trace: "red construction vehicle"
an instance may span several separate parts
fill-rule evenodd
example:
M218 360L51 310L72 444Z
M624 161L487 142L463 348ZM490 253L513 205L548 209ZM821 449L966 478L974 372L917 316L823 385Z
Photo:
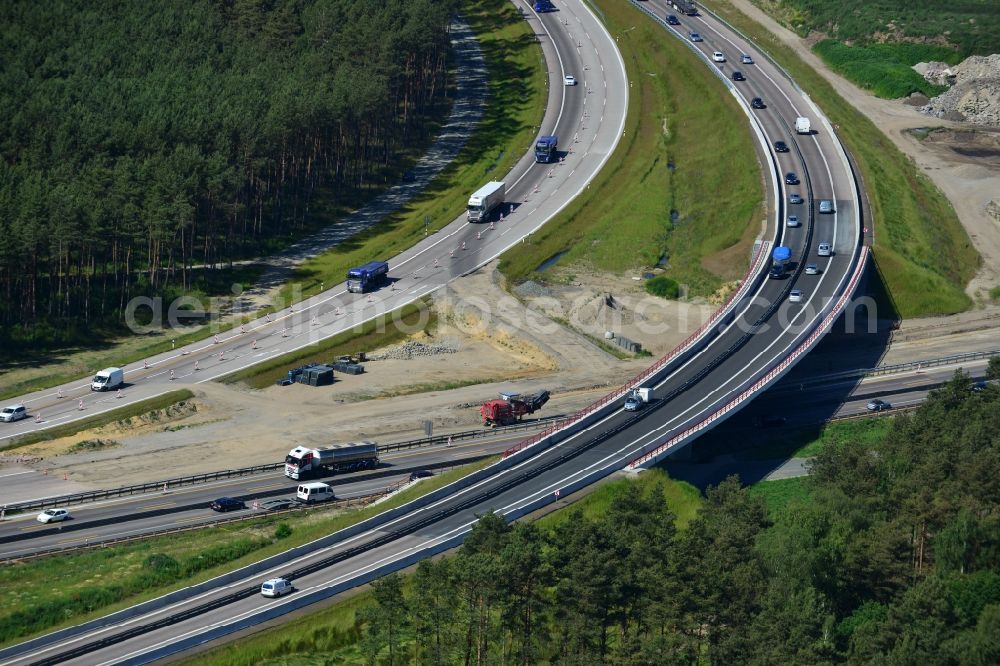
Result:
M512 393L502 393L501 398L487 401L483 404L480 411L485 426L509 425L519 421L524 414L531 414L540 409L549 399L549 391L541 390L528 396L522 396Z

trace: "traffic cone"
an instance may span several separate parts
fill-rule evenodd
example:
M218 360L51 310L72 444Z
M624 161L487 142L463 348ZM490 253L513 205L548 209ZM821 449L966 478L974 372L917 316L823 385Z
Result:
M224 351L220 351L219 354L219 360L221 361L225 360L224 357Z
M197 360L196 360L194 368L195 371L199 371L200 369L200 362Z
M455 256L454 255L455 250L453 249L451 249L449 255L451 257Z
M69 480L68 479L68 475L65 473L64 472L63 479L65 481Z
M143 363L143 368L146 369L150 368L149 367L148 363L145 359Z
M120 390L119 388L115 397L119 399L123 397L121 388Z
M439 262L437 258L435 258L433 263L434 267L439 267Z
M61 388L57 390L57 397L58 399L62 399L63 397L63 393L61 389Z
M466 250L466 244L463 240L461 248L462 250Z
M41 415L40 413L36 413L35 419L35 423L40 423L42 422Z
M82 411L84 408L84 403L83 399L80 399L78 405L78 410Z
M252 342L251 349L257 350L257 343L255 338Z
M369 303L373 302L373 296L370 294L369 293L367 300Z
M175 379L175 375L173 370L170 370L170 374L169 378L171 381Z
M282 336L283 338L287 337L287 328L284 328L282 331Z
M476 235L477 240L481 240L481 232L477 232L477 237Z
M214 344L219 344L220 341L218 335L215 335L214 338Z
M246 332L245 326L241 325L240 329L240 333L243 334L247 333Z

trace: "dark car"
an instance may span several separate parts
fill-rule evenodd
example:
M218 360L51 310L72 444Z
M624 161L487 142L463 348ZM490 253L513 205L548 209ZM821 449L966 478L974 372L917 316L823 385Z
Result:
M868 402L866 406L867 410L871 412L875 412L887 410L891 408L891 404L889 402L879 399L873 399Z
M691 32L689 37L691 42L702 42L703 40L699 33L695 32Z
M800 183L800 182L795 172L787 172L785 175L785 183L789 185L796 185Z
M762 109L766 108L763 100L759 97L754 97L751 101L751 107L755 109Z
M774 149L776 152L783 153L789 152L789 148L785 142L780 140L774 142Z
M666 16L666 20L667 24L672 25L680 25L678 18L674 15L671 14Z
M211 503L210 508L215 511L220 512L227 512L233 510L246 509L246 506L244 502L228 497L221 497Z
M746 81L745 77L741 71L735 70L731 76L733 81Z
M434 475L432 471L428 470L417 470L412 472L409 478L410 481L414 481L418 479L431 477Z

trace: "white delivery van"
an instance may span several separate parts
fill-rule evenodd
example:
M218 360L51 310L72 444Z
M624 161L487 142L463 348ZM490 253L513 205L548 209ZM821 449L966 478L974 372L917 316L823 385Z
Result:
M313 482L299 485L297 491L297 499L302 502L309 503L315 503L334 499L334 494L332 488L327 484L320 482Z
M110 390L121 387L124 383L123 369L111 367L100 371L94 376L91 386L91 391L101 391Z
M264 582L261 587L261 594L266 597L279 597L294 590L291 582L284 578L274 578Z
M795 129L798 134L811 134L811 125L809 117L797 117L795 123Z

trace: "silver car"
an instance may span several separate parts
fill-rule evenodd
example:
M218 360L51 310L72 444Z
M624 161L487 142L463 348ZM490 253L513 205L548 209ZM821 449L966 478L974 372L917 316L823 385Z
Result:
M801 289L793 289L789 294L789 301L795 303L801 302L803 295Z
M834 205L832 200L824 200L819 201L818 211L822 214L829 214L834 212Z
M11 422L25 418L27 415L27 410L23 403L2 408L4 409L0 410L0 421Z
M786 227L798 227L802 225L796 215L788 215L786 222Z
M753 64L754 62L751 56L747 54L741 54L740 58L740 62L743 64Z
M810 275L816 275L820 272L816 264L810 263L805 266L805 274Z

